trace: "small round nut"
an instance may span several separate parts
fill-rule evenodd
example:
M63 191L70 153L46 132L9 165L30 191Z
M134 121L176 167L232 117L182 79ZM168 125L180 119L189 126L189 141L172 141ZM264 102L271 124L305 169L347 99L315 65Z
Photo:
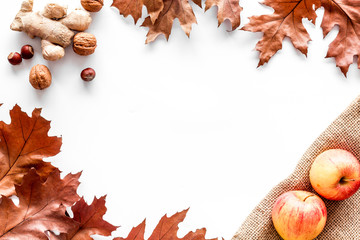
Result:
M17 65L21 63L22 62L22 58L20 54L17 52L13 52L8 55L8 59L9 63L13 65Z
M81 4L85 10L86 10L90 12L97 12L101 10L103 6L103 0L81 0Z
M74 37L73 44L73 49L75 53L85 56L93 54L97 46L97 42L96 37L92 34L83 32L79 32L81 33L77 33Z
M21 49L21 55L23 59L31 59L34 55L34 50L32 46L30 45L24 45Z
M96 74L95 70L92 68L88 68L84 69L81 73L81 77L84 81L88 82L91 81L95 78Z
M51 73L49 69L45 65L41 65L39 64L32 67L32 68L29 75L29 81L34 88L37 89L42 90L49 87L51 85L52 79Z

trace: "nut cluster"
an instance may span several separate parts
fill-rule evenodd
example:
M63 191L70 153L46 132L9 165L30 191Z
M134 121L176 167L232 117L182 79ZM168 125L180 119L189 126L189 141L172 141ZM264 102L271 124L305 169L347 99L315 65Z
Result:
M97 42L96 38L93 34L82 32L75 34L73 41L73 49L75 53L85 56L90 55L94 53L97 46Z

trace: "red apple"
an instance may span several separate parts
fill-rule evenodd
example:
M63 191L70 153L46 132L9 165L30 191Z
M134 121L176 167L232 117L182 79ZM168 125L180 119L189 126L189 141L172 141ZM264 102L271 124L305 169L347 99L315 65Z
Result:
M316 238L321 232L326 224L327 212L326 207L322 199L313 193L302 191L290 191L281 195L276 201L272 211L272 218L275 228L281 237L286 240L310 240Z
M311 167L310 174L310 182L316 192L325 198L331 200L343 200L348 198L354 194L360 187L360 162L350 152L340 149L332 149L324 152L317 156Z

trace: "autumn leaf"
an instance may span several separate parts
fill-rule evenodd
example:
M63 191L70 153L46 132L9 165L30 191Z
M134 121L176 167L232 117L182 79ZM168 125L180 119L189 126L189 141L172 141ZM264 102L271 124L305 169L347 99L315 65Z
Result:
M184 238L179 238L177 235L179 228L179 223L183 222L186 216L188 209L181 212L179 212L168 218L167 215L163 216L156 227L151 235L147 240L206 240L205 236L206 234L206 228L199 229L194 232L190 232L183 237ZM116 238L113 240L144 240L145 226L145 220L140 225L132 229L128 236L125 238ZM213 240L215 239L210 239Z
M60 171L56 169L50 174L44 183L41 178L34 169L31 169L28 174L24 176L22 186L15 185L16 195L20 200L17 207L10 198L3 196L0 205L0 239L10 239L14 240L33 239L48 240L46 233L49 231L53 232L57 231L61 233L65 233L69 232L74 224L75 221L65 215L66 207L72 206L79 198L76 192L79 182L80 173L74 175L70 174L63 179L60 178Z
M8 125L3 122L0 122L0 195L11 196L14 192L14 185L22 183L23 176L32 168L35 168L43 181L55 168L49 163L43 161L43 158L54 156L59 153L62 143L61 138L48 136L48 132L50 128L50 122L40 116L41 110L36 108L32 113L32 117L29 117L26 113L22 112L20 107L16 105L10 112L11 119L11 123Z
M116 240L144 240L145 228L146 225L145 220L143 222L136 227L135 227L130 231L129 235L125 238L120 238L120 237L113 239Z
M192 0L192 2L193 2L201 8L202 8L202 0Z
M315 12L321 5L320 0L296 0L292 1L278 0L265 0L264 5L274 8L274 13L269 15L256 16L250 17L250 22L241 29L253 32L263 32L263 36L256 46L256 50L260 52L260 60L258 66L260 66L268 62L275 53L282 48L282 43L285 37L289 38L296 49L306 55L308 48L308 43L311 39L308 33L302 24L302 20L306 18L314 23L317 16Z
M334 57L337 65L346 77L349 67L353 62L354 56L358 56L358 67L360 70L360 2L357 0L322 0L321 3L325 10L324 17L321 26L323 30L324 37L328 35L331 30L337 25L339 28L339 33L333 42L329 45L329 49L326 57Z
M218 26L219 26L227 19L231 22L232 26L232 31L233 31L240 26L240 14L242 10L242 8L239 4L239 0L207 0L205 4L206 5L205 10L206 11L212 7L215 6L219 7L218 8Z
M174 20L178 18L181 26L184 31L189 38L191 32L192 24L197 23L196 18L193 11L191 6L187 0L163 0L164 4L164 8L160 13L156 21L153 24L150 17L147 17L143 23L142 26L150 28L147 36L146 43L149 43L155 40L161 34L165 35L166 39L168 40L170 35Z
M154 23L158 17L164 6L163 1L164 0L113 0L113 2L112 6L113 6L119 9L120 13L121 14L125 17L131 15L135 21L135 25L137 23L138 19L142 17L142 12L143 6L146 6L148 12L150 16L151 22Z
M73 219L79 224L74 225L74 227L64 239L69 240L92 240L91 235L95 235L110 236L112 232L118 228L103 220L103 217L107 210L105 206L105 197L101 197L100 199L94 198L93 203L89 206L82 197L72 208L72 211L74 215Z

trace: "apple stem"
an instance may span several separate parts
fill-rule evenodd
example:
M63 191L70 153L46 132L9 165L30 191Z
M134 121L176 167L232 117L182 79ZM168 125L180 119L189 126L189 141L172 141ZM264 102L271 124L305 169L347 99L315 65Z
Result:
M307 196L307 197L303 199L303 203L304 202L310 197L316 196L314 195L311 195Z
M343 182L347 182L356 181L356 179L352 179L342 178L341 181Z

